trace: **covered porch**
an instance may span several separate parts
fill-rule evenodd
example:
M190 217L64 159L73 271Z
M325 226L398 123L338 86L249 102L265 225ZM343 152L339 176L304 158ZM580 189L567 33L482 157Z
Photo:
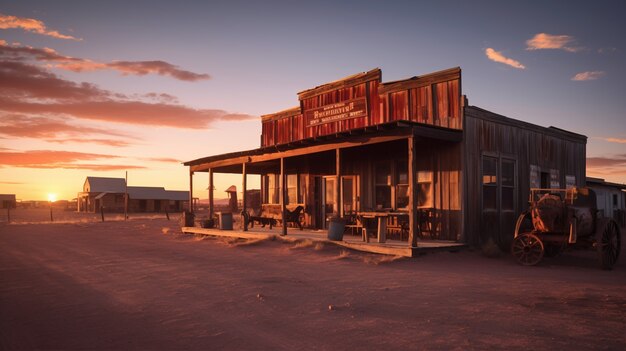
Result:
M407 257L415 257L423 253L441 251L456 251L468 246L465 244L451 241L431 240L418 240L418 244L414 247L409 247L405 241L393 240L388 240L384 243L371 242L369 243L364 243L359 236L349 235L344 235L343 241L335 241L327 239L326 230L314 230L308 229L300 230L296 228L288 228L288 235L280 235L282 229L278 228L273 229L254 227L245 231L241 229L231 230L222 230L214 228L183 227L182 231L187 234L204 235L209 236L253 240L278 240L295 243L307 241L314 243L319 243L339 246L348 249L371 253Z
M193 190L193 174L199 172L208 172L209 218L214 216L213 175L219 173L241 174L243 212L248 212L247 203L248 175L259 175L261 179L261 212L252 215L272 217L283 223L293 208L303 207L302 219L308 234L324 237L329 220L334 217L342 218L359 230L365 227L360 220L366 213L394 218L402 218L403 223L397 223L396 229L400 229L399 240L389 240L384 243L373 242L365 243L360 235L343 241L353 246L372 246L397 247L407 252L412 248L423 247L427 242L456 243L462 242L461 177L460 141L463 135L458 131L404 121L398 121L320 137L305 139L282 145L208 157L185 163L189 168L191 194ZM283 236L305 235L303 231L294 231L283 225L277 232ZM248 223L244 221L240 232L251 232ZM195 228L201 231L211 229Z

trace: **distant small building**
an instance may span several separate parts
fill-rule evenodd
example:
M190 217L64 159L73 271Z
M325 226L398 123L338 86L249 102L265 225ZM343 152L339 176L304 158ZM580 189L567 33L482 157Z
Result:
M0 205L2 209L7 209L11 208L12 209L16 208L16 195L14 194L0 194Z
M596 193L598 212L599 216L601 216L615 219L622 226L626 226L626 185L608 182L600 178L587 177L586 180L587 186L593 189Z
M107 212L124 212L126 200L126 193L128 196L128 212L163 212L168 211L175 212L182 211L188 202L189 195L189 191L176 191L166 190L162 187L126 186L125 179L121 178L91 177L87 177L84 183L82 192L78 193L77 198L77 210L80 212L97 212L101 207Z

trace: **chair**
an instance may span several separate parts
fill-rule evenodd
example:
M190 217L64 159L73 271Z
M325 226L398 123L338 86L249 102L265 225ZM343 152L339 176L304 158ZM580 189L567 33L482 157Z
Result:
M354 213L348 213L344 215L344 218L346 222L345 228L350 230L351 235L361 235L361 231L363 227L363 226L360 220L359 222L358 216Z

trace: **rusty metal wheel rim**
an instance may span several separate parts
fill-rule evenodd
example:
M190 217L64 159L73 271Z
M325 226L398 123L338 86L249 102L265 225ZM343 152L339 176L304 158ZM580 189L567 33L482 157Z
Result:
M600 240L597 244L599 245L598 249L601 256L602 264L604 268L609 268L613 266L617 261L619 257L621 245L621 239L619 234L619 230L616 225L615 221L609 221L605 226L602 232Z
M528 266L535 265L541 261L544 255L544 246L541 240L535 235L531 233L525 233L518 236L514 241L512 245L512 253L520 264Z

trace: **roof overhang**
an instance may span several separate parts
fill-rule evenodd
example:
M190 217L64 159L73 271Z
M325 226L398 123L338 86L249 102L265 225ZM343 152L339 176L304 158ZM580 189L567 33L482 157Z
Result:
M441 140L452 142L462 142L462 130L455 130L405 121L397 121L352 130L325 136L305 139L290 143L267 147L206 157L186 162L183 164L190 167L190 172L207 172L211 170L229 173L241 173L243 164L255 164L258 172L262 172L265 164L268 168L277 160L283 158L294 157L340 149L387 142L404 139L412 137Z

